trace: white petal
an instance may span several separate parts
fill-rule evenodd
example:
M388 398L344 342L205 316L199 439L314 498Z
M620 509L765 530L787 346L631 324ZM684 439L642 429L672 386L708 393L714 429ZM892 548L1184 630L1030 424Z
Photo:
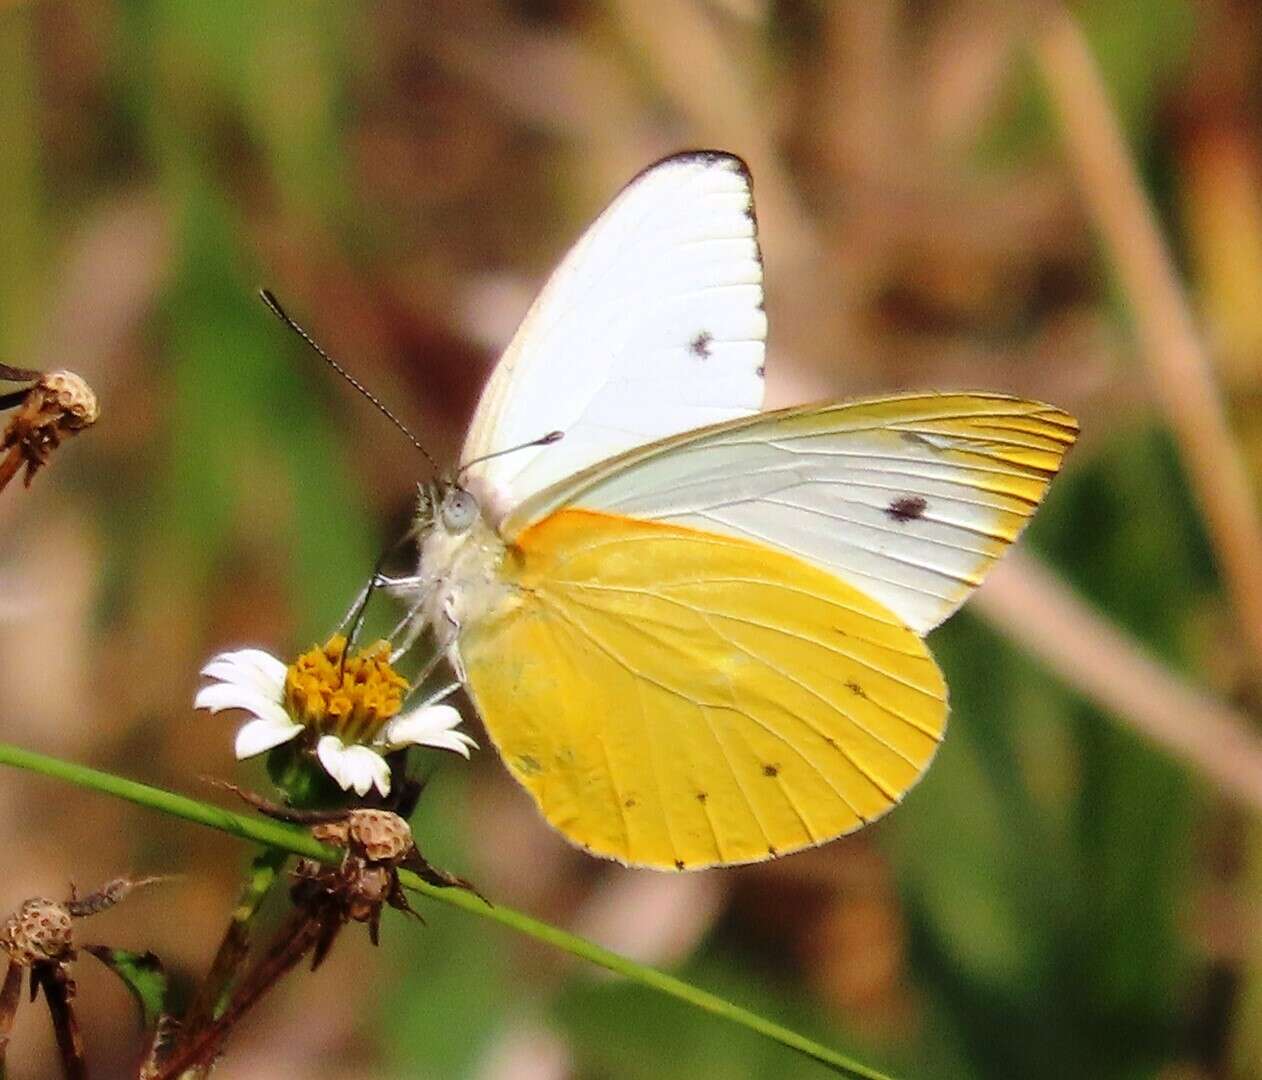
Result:
M431 705L421 707L398 716L387 724L379 739L382 744L392 748L416 745L422 745L454 751L468 757L468 746L476 746L473 740L462 733L453 730L461 721L461 716L454 707L447 705Z
M257 687L236 664L222 656L214 658L202 668L200 674L208 678L230 683Z
M328 735L321 738L317 746L317 754L326 771L344 790L351 789L363 797L374 784L383 796L389 794L390 782L389 767L383 758L373 750L363 746L346 747L336 736Z
M389 764L378 753L365 746L349 747L346 753L352 759L357 773L353 785L357 793L361 795L365 794L371 785L375 785L382 796L389 794L391 780Z
M239 685L249 686L277 701L282 700L287 668L280 660L261 650L255 649L245 649L217 654L202 670L203 675Z
M280 704L253 689L230 683L220 683L199 689L194 701L194 708L207 709L213 713L226 709L241 709L249 712L261 719L282 723L293 722Z
M247 723L239 729L235 742L235 756L239 760L255 756L292 739L303 729L302 725L288 721L281 723L268 719L257 719Z
M328 774L344 789L349 788L349 783L344 779L345 773L343 760L345 748L340 739L331 735L327 735L320 738L316 748L318 758Z
M470 756L470 749L477 749L477 742L463 732L449 731L434 734L425 745L454 752L463 755L467 760Z
M243 649L234 654L238 662L244 666L249 666L253 668L273 685L283 688L288 670L287 665L276 657L260 649Z

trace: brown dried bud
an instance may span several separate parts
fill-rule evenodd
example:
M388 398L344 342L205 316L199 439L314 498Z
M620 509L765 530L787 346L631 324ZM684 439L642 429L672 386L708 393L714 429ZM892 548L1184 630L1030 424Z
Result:
M404 859L414 848L413 836L407 821L397 814L385 810L367 809L355 809L349 813L349 845L354 852L375 863L396 863Z
M349 832L349 819L344 817L331 822L320 822L311 826L311 833L313 838L322 843L334 847L344 847L348 844Z
M11 915L0 930L0 944L13 962L29 967L36 963L72 959L74 951L71 914L62 903L39 897L26 900L15 914Z
M80 430L95 423L99 416L99 408L96 395L82 377L71 371L61 370L45 374L37 383L35 389L44 393L46 410L58 410L61 414L60 426L68 430Z
M20 395L21 405L0 435L0 448L9 452L0 463L0 490L25 465L25 483L28 487L34 475L64 438L91 425L98 419L99 411L96 395L81 377L70 371L58 371L43 374L31 388Z
M370 866L363 869L355 878L351 894L348 898L348 917L356 921L369 922L389 899L396 886L392 870L382 866Z
M374 809L354 809L347 812L345 817L335 821L318 823L312 826L312 836L320 842L333 846L347 847L351 853L371 863L399 863L415 848L410 828L405 819L389 811Z

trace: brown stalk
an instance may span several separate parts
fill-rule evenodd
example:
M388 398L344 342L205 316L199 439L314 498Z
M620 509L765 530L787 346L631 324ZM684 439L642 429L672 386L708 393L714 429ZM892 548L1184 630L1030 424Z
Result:
M279 932L275 941L250 974L240 983L221 1015L198 1031L189 1030L170 1055L153 1075L153 1080L177 1080L190 1070L208 1068L220 1052L222 1044L236 1023L286 974L299 964L307 952L318 944L327 929L322 921L296 910Z
M225 1001L249 952L254 920L263 901L271 891L276 879L276 873L287 858L285 853L269 852L256 857L249 879L243 887L209 971L183 1018L183 1027L189 1031L197 1031L214 1019L217 1011Z
M113 907L137 889L166 879L160 876L151 876L137 879L125 877L114 878L107 882L99 889L83 898L72 895L66 902L65 907L74 918L82 918L101 913Z
M56 1039L66 1080L87 1080L85 1048L80 1027L72 1005L74 984L64 963L50 963L35 964L31 969L32 993L38 987L43 990L51 1015Z
M205 980L199 988L183 1021L185 1028L190 1031L199 1031L212 1022L224 990L231 986L237 972L248 956L251 938L249 921L235 917L230 920Z
M15 1013L20 1001L22 985L23 966L14 961L10 961L0 995L0 1076L3 1076L5 1057Z
M5 456L0 461L0 491L3 491L21 469L25 460L20 447L15 446L10 448Z
M1225 583L1256 664L1262 665L1262 527L1250 474L1231 432L1210 359L1196 329L1194 318L1157 220L1130 155L1096 63L1078 24L1060 3L1042 5L1033 44L1035 57L1061 124L1065 150L1077 177L1084 203L1126 295L1152 390L1173 432L1205 519Z

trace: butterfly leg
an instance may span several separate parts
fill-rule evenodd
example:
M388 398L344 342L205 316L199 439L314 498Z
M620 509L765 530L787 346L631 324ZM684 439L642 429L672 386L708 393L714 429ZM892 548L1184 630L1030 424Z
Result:
M373 591L384 584L384 578L375 572L358 592L342 618L337 625L336 632L341 634L357 617Z
M453 642L448 649L446 654L448 662L460 684L466 686L468 682L467 673L456 643Z
M392 630L388 636L391 641L402 638L392 653L391 662L395 661L411 648L424 630L424 620L420 617L425 595L425 579L418 574L395 578L379 574L374 577L373 586L383 589L394 597L411 602L408 611Z
M395 595L412 593L419 588L421 580L417 575L395 578L379 573L374 573L358 593L337 625L336 632L341 633L353 622L373 591L382 588Z
M393 596L408 599L421 591L425 583L425 579L420 575L410 575L392 578L388 576L379 574L375 580L376 586L384 589Z
M422 611L424 600L423 598L413 605L390 634L390 640L399 640L391 654L391 663L395 662L412 648L425 630L426 624Z
M434 650L428 656L417 673L412 680L412 684L404 700L404 705L410 707L414 696L424 685L445 657L441 650ZM440 702L458 689L458 684L451 684L428 696L417 707L426 707Z
M440 635L440 644L446 642L445 654L451 668L460 684L467 684L467 674L458 648L459 634L461 624L453 609L453 598L449 595L442 605L442 616L447 624L445 634Z

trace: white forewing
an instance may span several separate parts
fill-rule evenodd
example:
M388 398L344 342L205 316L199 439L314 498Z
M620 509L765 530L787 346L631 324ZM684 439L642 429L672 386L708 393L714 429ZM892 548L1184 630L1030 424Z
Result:
M466 482L495 521L532 495L600 461L650 441L755 412L762 404L765 324L762 278L748 171L738 158L717 152L693 152L665 159L632 181L569 252L530 309L483 392L463 452L464 461L503 450L559 429L563 440L546 447L532 447L471 467Z
M561 506L582 508L748 539L790 552L838 574L878 600L922 636L953 613L1029 519L1078 432L1073 419L1054 407L995 395L945 393L781 410L724 424L633 451L539 494L505 522L502 531L509 538Z

